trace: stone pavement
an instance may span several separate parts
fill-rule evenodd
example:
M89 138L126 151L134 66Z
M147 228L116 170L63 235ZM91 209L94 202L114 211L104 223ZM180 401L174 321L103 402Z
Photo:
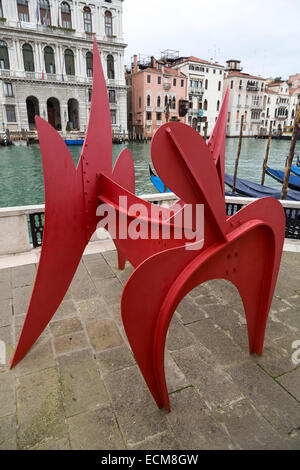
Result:
M300 364L300 295L300 253L284 253L279 279L268 323L263 357L249 356L246 325L242 304L235 287L222 280L213 281L195 289L180 304L172 322L167 341L166 370L172 410L170 414L157 408L142 378L129 348L120 317L120 299L123 286L132 270L129 266L121 273L117 268L115 251L84 256L63 303L34 347L15 369L9 371L8 364L21 329L36 273L36 264L0 270L0 363L0 449L197 449L300 449ZM4 341L6 350L6 363L1 365L1 345ZM298 352L293 347L298 340Z

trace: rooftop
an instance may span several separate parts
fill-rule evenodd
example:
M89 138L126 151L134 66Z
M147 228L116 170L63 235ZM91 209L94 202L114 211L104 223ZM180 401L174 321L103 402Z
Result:
M235 77L239 77L251 79L261 80L265 81L265 79L263 77L251 75L249 74L237 71L233 71L228 73L227 78Z
M166 370L172 410L170 414L157 408L143 380L129 348L121 321L120 302L123 285L132 271L128 265L124 272L118 271L116 251L107 251L84 256L65 299L41 337L25 358L12 371L8 370L8 364L21 328L31 292L37 267L35 263L0 270L0 338L6 345L6 363L0 366L0 378L2 389L0 396L0 449L170 449L300 449L300 368L292 362L293 342L300 339L300 296L299 281L300 253L284 253L277 287L268 322L263 357L249 356L247 334L242 304L235 288L224 280L216 280L196 288L182 301L172 321L167 341Z

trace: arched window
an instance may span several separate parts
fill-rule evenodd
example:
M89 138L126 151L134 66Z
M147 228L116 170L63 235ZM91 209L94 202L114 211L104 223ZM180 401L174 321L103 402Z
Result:
M39 0L40 16L41 25L42 24L47 26L51 25L51 17L49 0Z
M208 108L208 101L205 99L203 107L203 108L206 112Z
M177 97L173 96L172 101L172 108L175 109L176 109L176 98Z
M168 97L169 96L165 95L165 107L167 107L168 103Z
M161 106L161 98L159 95L157 98L157 107L160 108Z
M208 79L206 79L205 82L205 88L207 91L208 87Z
M10 65L9 61L8 50L6 42L0 40L0 69L3 70L5 69L8 70L10 69Z
M33 50L31 45L29 44L24 44L22 49L23 53L23 57L24 67L25 71L30 72L34 72L35 70L34 63Z
M51 46L46 46L44 50L44 57L46 73L54 74L56 73L55 66L54 52Z
M150 107L151 105L151 99L150 95L147 95L147 107Z
M84 27L84 31L87 32L92 32L92 17L91 10L88 6L84 7L83 11Z
M87 52L86 57L86 61L87 75L88 77L92 77L93 75L93 54L91 52Z
M112 55L110 53L107 57L107 73L108 79L113 79L115 78L114 63L114 59Z
M74 55L72 50L68 49L65 52L64 56L65 58L65 70L67 75L69 75L74 76L75 74Z
M62 27L65 28L71 29L72 28L71 11L69 4L66 2L62 2L61 7L61 11Z
M28 4L28 0L17 0L17 4L18 14L19 21L25 22L29 22L30 21Z
M218 91L221 91L221 81L219 81L218 84Z
M217 111L219 111L220 107L220 102L218 99L217 104Z
M105 14L105 35L111 37L113 35L112 20L112 15L110 11L106 11Z

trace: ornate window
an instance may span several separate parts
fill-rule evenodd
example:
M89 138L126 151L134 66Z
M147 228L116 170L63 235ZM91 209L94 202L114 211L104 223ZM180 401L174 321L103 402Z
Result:
M114 59L112 55L110 53L107 57L107 73L108 79L113 79L115 78L114 63Z
M39 0L40 16L41 25L42 24L47 26L51 25L51 17L49 0Z
M87 75L88 77L92 77L93 75L93 54L91 52L87 52L86 57L86 63Z
M84 27L84 31L87 32L92 32L92 17L91 10L88 6L84 7L83 11Z
M35 70L34 62L33 51L32 46L29 44L24 44L22 49L23 53L23 57L24 67L25 71L30 72L34 72Z
M19 21L28 22L30 21L28 4L28 0L17 0L17 4L18 14Z
M62 2L61 7L61 11L62 27L65 28L71 29L72 27L71 10L69 4L66 2Z
M16 122L16 118L15 107L14 105L6 105L6 110L7 122Z
M44 50L44 57L46 73L55 74L56 72L55 65L54 52L51 46L46 46Z
M108 91L109 101L111 103L116 103L116 94L115 90L110 90Z
M106 11L105 14L105 35L111 37L113 35L112 20L112 15L110 11Z
M72 50L68 49L67 48L64 54L65 60L65 70L67 75L69 75L74 76L75 74L74 54Z
M7 70L11 69L10 68L9 58L7 44L5 41L0 40L0 69L2 70L6 69Z

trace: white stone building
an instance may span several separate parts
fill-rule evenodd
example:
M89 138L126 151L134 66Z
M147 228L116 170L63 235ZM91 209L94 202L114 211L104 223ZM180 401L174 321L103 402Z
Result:
M267 83L266 92L264 102L264 110L262 124L262 132L267 133L269 132L270 123L272 120L273 130L273 134L281 135L285 127L290 124L290 90L289 86L287 82L279 81L281 82L275 82Z
M212 131L215 123L217 119L222 102L224 81L224 67L218 63L211 62L191 56L189 57L182 57L177 60L175 67L180 69L183 74L187 76L188 82L187 99L190 104L189 110L186 119L186 123L199 131L203 134L205 123L198 118L202 115L206 119L208 127L207 132L208 136Z
M35 129L34 118L36 114L47 120L58 130L76 130L84 132L87 126L89 114L91 95L93 56L92 52L94 35L96 36L108 89L113 128L127 132L127 97L124 70L124 50L126 46L123 39L122 20L123 0L94 0L90 2L85 0L0 0L0 123L11 131Z
M264 116L264 103L266 80L261 77L243 73L240 65L240 61L230 59L227 63L227 73L225 81L225 89L229 87L229 101L227 123L227 136L239 136L242 116L244 116L243 136L256 136L261 133L262 123Z

